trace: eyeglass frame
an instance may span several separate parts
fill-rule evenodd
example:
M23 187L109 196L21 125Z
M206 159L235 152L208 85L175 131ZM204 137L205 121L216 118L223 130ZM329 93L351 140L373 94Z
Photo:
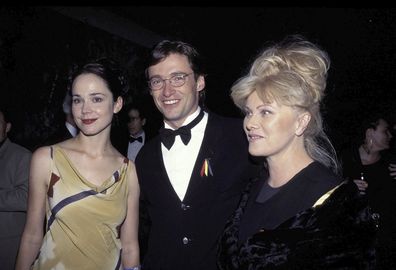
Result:
M153 89L151 86L151 81L153 78L147 81L149 88L153 91L157 91L163 89L165 85L165 81L169 81L171 86L175 87L179 87L183 86L186 82L186 78L190 75L194 74L194 72L190 72L192 73L180 73L172 75L170 78L163 79L159 77L154 77L157 79L161 81L162 85L157 89ZM173 85L172 83L172 79L179 76L180 77L182 77L182 84L178 85Z

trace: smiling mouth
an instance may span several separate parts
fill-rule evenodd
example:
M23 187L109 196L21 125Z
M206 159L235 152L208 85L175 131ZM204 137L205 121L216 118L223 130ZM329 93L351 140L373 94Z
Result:
M165 100L162 102L166 105L171 105L175 104L179 102L179 100L174 99L172 100Z
M83 122L82 123L87 125L91 124L97 120L95 119L85 119L81 121Z
M254 135L248 135L248 136L249 141L254 141L262 138L262 136Z

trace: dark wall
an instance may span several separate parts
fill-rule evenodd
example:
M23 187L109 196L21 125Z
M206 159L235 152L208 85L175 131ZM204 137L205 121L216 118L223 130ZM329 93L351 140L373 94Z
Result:
M229 89L236 80L245 73L251 62L262 49L273 41L278 41L288 34L302 34L325 49L329 54L332 62L328 81L327 94L322 107L327 130L337 147L353 142L355 135L355 127L366 115L378 110L383 110L395 119L396 81L395 71L396 55L396 8L281 8L249 7L182 7L144 6L122 7L95 7L115 13L167 38L184 40L195 46L207 58L206 103L208 108L222 115L239 116L239 112L230 100ZM15 107L15 138L26 144L35 145L58 125L62 116L61 105L65 89L65 75L71 63L96 56L107 55L118 59L128 71L132 89L127 101L143 100L151 112L153 130L161 124L161 118L147 93L143 71L144 57L147 49L80 22L64 16L50 9L35 7L2 7L0 11L0 86L1 100Z

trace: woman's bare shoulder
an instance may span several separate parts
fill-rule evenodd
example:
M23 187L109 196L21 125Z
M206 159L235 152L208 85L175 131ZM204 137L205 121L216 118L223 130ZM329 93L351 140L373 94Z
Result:
M43 161L51 159L51 155L53 150L53 147L51 146L44 146L40 147L33 152L33 156L32 159L37 160Z

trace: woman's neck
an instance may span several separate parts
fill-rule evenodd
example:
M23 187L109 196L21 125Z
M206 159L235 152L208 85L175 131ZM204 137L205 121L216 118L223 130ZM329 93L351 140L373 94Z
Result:
M307 153L302 153L292 157L276 159L271 159L267 160L268 162L269 173L268 184L272 187L279 187L285 184L289 181L299 172L313 162L313 158L309 157Z
M374 163L378 161L381 157L381 155L379 151L367 151L363 145L361 145L358 150L359 150L359 153L361 161L363 165L369 165Z
M104 155L108 155L111 150L111 144L109 136L101 135L102 136L95 135L97 136L85 136L82 134L78 134L75 138L75 140L78 146L80 151L84 152L89 155L95 157L103 156Z

